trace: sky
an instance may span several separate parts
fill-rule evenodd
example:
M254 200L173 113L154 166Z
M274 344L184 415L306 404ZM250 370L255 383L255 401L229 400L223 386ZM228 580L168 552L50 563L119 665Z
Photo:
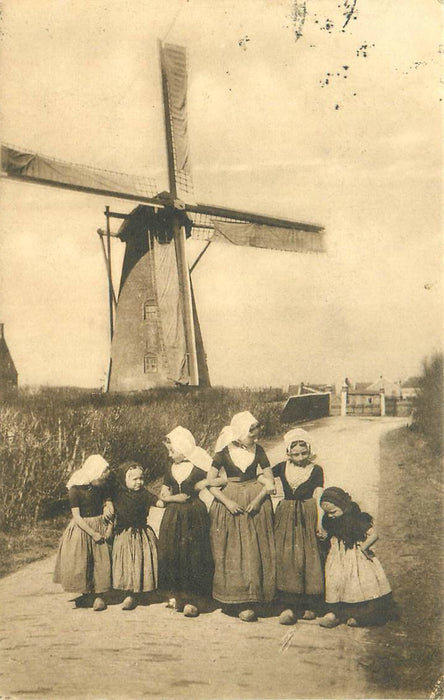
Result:
M442 4L437 0L404 0L401 12L398 0L358 0L347 23L347 0L140 0L116 3L106 0L4 0L1 30L1 141L73 162L154 177L162 191L167 188L165 145L157 49L158 38L187 47L189 67L188 109L192 171L197 201L319 224L328 232L326 255L285 253L212 244L192 274L212 384L232 386L284 386L300 382L339 382L345 377L369 382L383 375L395 381L419 373L422 359L442 346L441 108L439 75ZM102 387L109 360L107 280L96 228L104 227L104 207L128 213L131 203L0 179L0 316L22 385L70 385ZM117 283L124 245L114 242L114 276ZM193 261L203 244L189 242L189 261Z

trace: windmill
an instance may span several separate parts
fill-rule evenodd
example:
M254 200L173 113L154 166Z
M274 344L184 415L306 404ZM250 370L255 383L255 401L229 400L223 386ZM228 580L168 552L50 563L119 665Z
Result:
M2 174L9 178L134 201L138 204L130 214L115 212L106 207L106 229L98 231L107 268L111 346L111 355L107 386L110 390L133 390L174 383L181 385L209 386L209 375L190 274L212 242L222 241L237 245L297 252L322 252L324 248L324 229L319 226L194 202L188 140L187 103L187 64L186 51L183 47L159 42L159 49L168 167L169 191L159 193L154 182L148 179L72 164L2 144ZM118 294L114 289L111 263L111 238L118 238L126 244ZM190 237L205 242L202 251L190 269L187 262L186 240ZM117 233L111 231L112 218L123 221Z

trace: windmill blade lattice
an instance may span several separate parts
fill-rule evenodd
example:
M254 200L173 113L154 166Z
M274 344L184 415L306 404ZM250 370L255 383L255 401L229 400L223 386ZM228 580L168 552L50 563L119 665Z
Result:
M2 144L1 149L1 158L2 172L12 179L31 182L44 185L91 193L117 197L162 206L155 198L158 190L156 183L153 178L106 170L85 165L71 163L60 159L45 156L41 154Z
M293 252L325 252L325 237L323 227L246 212L199 204L195 206L187 205L187 212L192 221L192 239L212 242L219 241L227 242L234 245L254 247Z
M186 48L171 44L160 44L160 59L164 99L165 123L168 153L168 162L170 191L174 197L185 198L193 197L193 184L192 180L188 133L187 98L187 63Z

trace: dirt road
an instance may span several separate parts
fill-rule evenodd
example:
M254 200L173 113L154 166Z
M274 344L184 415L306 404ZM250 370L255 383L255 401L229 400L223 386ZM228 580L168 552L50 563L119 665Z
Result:
M117 604L100 613L74 608L69 596L51 582L54 557L35 563L0 581L0 600L2 608L0 691L2 698L80 699L197 698L239 698L384 697L383 689L369 686L362 661L370 631L340 627L330 630L321 629L316 622L299 622L290 628L280 626L275 617L262 618L256 623L248 624L222 614L218 609L192 620L165 608L164 602L141 607L124 613ZM383 433L403 423L406 419L333 417L306 426L316 439L319 463L325 467L326 485L338 484L349 490L363 507L377 514L379 467L379 439ZM279 459L283 447L269 443L266 447L273 460Z

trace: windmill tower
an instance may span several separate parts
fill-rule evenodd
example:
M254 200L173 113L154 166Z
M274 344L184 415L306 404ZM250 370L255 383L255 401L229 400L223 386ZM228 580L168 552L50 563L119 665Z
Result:
M4 324L0 322L0 397L4 397L13 393L17 390L18 374L13 361L4 336Z
M155 183L120 173L111 173L63 162L2 145L2 168L7 177L134 201L139 205L128 215L106 209L106 230L99 230L108 275L111 357L107 386L110 390L135 390L173 383L204 386L209 384L209 376L190 274L211 243L221 241L235 245L274 249L292 252L320 252L324 250L323 227L194 202L188 140L186 51L183 47L159 43L168 169L169 191L158 194ZM116 237L126 244L119 291L115 292L111 271L111 240ZM205 246L189 270L186 253L186 240L190 237L203 241ZM117 233L110 231L113 218L123 221Z

